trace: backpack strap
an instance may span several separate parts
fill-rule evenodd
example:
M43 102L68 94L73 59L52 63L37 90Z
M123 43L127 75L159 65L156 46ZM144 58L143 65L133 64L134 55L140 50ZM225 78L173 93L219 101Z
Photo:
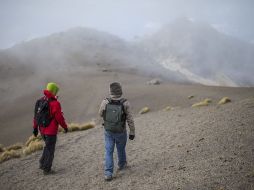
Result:
M121 99L120 100L121 104L125 104L123 103L127 101L127 99L123 98Z
M124 98L123 98L119 100L114 100L111 98L106 98L105 101L106 99L109 103L116 102L120 102L123 106L124 102L125 102L128 100Z
M120 103L122 106L123 113L126 114L125 112L124 103L128 100L123 98L121 100L120 98Z
M112 99L110 98L105 98L105 100L106 100L110 103L112 103Z

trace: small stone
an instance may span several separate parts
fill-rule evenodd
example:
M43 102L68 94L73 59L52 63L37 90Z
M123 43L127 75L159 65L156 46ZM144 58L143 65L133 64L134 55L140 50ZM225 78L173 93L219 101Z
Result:
M199 139L199 142L204 140L204 138L200 138L202 139Z
M146 82L150 85L160 85L161 84L161 80L159 79L151 79L153 80Z

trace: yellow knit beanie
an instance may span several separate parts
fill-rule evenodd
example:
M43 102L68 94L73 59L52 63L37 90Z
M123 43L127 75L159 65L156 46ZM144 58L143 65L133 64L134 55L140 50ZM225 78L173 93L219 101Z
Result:
M50 82L49 84L48 82L46 89L52 93L52 94L56 95L59 90L59 88L57 84L52 82Z

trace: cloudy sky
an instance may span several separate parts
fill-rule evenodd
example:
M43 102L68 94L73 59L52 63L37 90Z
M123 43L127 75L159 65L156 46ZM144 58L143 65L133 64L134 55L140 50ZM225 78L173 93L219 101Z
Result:
M180 17L184 17L207 22L223 32L247 41L254 41L254 0L0 0L0 48L7 48L17 43L56 32L63 31L70 28L80 26L94 28L112 33L128 40L130 40L137 36L141 36L149 34L157 30L163 25L170 22L176 18Z

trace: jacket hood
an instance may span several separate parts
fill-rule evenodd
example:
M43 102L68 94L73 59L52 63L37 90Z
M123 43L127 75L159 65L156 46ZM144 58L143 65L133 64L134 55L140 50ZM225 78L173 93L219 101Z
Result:
M122 95L110 95L110 98L114 100L118 100L122 99Z
M54 95L54 94L47 90L44 90L44 95L48 98L58 99L56 98L58 97Z

